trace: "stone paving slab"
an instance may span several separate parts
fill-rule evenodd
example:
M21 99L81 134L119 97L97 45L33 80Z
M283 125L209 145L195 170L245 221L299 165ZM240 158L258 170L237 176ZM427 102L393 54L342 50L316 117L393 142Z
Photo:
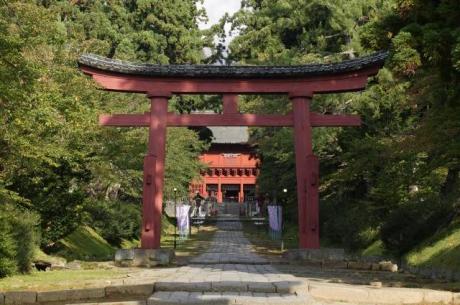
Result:
M296 305L311 304L315 301L311 299L298 296L294 294L262 293L250 293L246 292L241 294L228 292L224 293L206 293L190 292L192 293L176 292L171 293L163 292L155 292L147 301L147 305L162 305L166 304L170 305L183 304L237 304L241 305L262 304Z
M234 264L269 264L270 262L254 253L253 246L245 236L242 231L242 224L238 221L232 221L218 220L216 223L218 230L214 235L209 249L204 253L190 260L190 264L223 264L227 263Z

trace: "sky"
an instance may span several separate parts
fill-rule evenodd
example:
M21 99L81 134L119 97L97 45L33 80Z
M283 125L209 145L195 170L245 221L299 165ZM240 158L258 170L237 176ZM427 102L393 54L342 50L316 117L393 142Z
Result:
M222 16L226 13L232 14L236 12L240 7L240 0L204 0L204 6L207 12L209 20L207 24L201 23L199 25L201 29L205 29L217 23Z
M231 15L240 9L241 0L204 0L203 6L205 7L207 14L209 22L205 23L199 22L199 29L206 29L217 23L226 12ZM224 43L227 47L233 38L232 36L229 36L230 26L229 24L226 24L225 28L227 35L227 37ZM210 50L205 48L204 51L207 57L211 54ZM217 37L216 40L217 43Z

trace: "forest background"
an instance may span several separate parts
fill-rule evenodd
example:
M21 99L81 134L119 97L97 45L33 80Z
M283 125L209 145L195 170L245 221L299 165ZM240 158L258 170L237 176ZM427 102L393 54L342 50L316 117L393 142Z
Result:
M47 253L56 253L62 245L60 241L83 225L90 227L116 248L124 241L136 239L139 231L143 157L146 150L146 129L100 128L97 124L98 114L143 112L149 108L145 97L129 94L114 94L101 91L77 69L77 58L83 53L93 53L112 58L161 64L222 63L226 64L285 65L334 62L366 55L379 50L389 50L389 57L385 66L362 93L318 96L313 99L313 109L317 112L359 114L364 119L362 128L319 128L314 130L314 151L321 159L321 237L323 246L343 247L352 251L404 257L425 243L459 228L460 193L460 4L455 0L427 1L417 0L244 0L240 11L207 30L199 30L198 23L206 18L205 11L197 7L198 0L146 0L80 1L38 0L0 1L0 277L19 272L28 272L37 246ZM258 185L260 192L270 194L276 189L288 188L285 205L288 234L295 240L296 218L295 178L292 131L287 128L253 128L251 132L251 141L260 153L262 164ZM197 131L184 128L169 128L167 142L165 199L171 198L173 187L186 196L189 182L198 175L203 166L196 158L209 144ZM287 98L278 96L244 97L240 108L241 112L284 113L291 111ZM170 110L183 113L206 109L220 111L221 106L217 97L173 97ZM222 42L225 38L224 24L229 24L238 35L226 50ZM460 255L460 244L447 249Z

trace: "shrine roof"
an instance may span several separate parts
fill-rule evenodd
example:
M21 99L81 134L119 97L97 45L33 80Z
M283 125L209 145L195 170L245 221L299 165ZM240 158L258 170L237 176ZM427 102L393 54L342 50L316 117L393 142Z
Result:
M221 144L243 144L248 142L249 138L249 131L247 126L241 126L239 127L208 127L211 131L213 135L212 143Z
M190 64L172 65L137 63L107 58L92 54L85 54L80 57L78 61L79 65L97 69L104 71L132 75L163 77L185 77L208 78L293 78L298 77L340 74L343 73L357 71L370 67L382 66L388 54L386 51L381 51L367 56L334 63L298 65L286 66L254 66L232 65L194 65Z

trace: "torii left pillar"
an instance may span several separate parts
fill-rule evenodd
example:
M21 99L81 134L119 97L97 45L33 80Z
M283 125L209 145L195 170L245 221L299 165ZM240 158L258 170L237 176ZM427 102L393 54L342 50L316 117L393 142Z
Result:
M290 98L292 102L294 125L294 136L295 150L298 211L298 216L299 248L316 249L320 247L319 230L319 195L318 191L319 185L319 161L317 156L313 155L312 144L312 128L310 106L313 94L290 94Z
M143 215L141 235L141 248L146 249L160 249L162 204L164 177L165 157L166 135L166 121L169 96L149 96L151 103L149 131L148 153L144 159L143 194Z

